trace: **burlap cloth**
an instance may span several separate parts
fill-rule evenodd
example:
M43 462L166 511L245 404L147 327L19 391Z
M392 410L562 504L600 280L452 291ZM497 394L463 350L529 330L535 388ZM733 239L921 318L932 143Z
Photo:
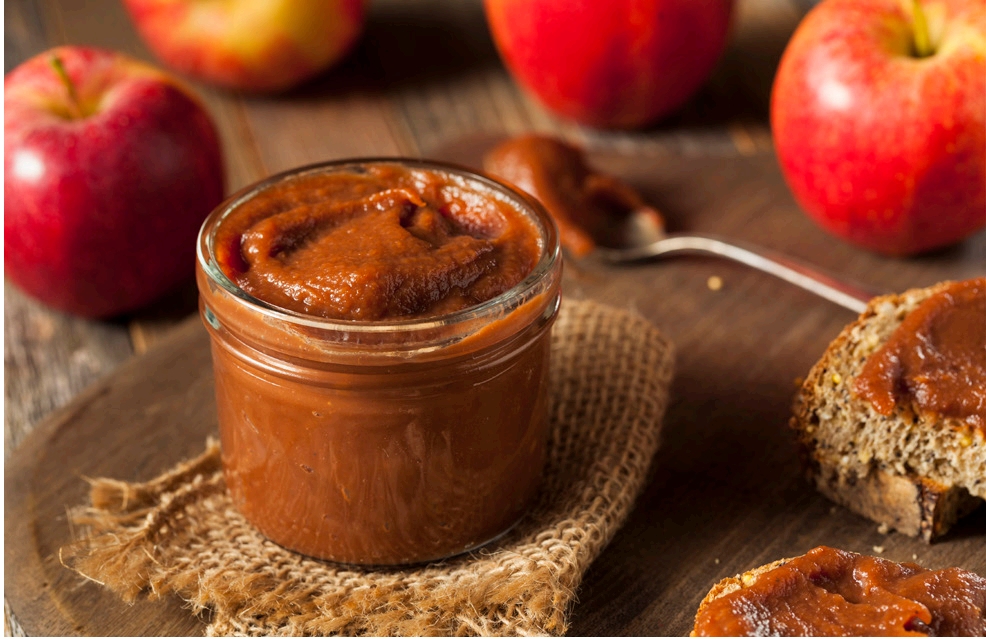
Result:
M653 326L637 315L590 302L565 302L553 333L551 431L548 462L539 499L528 515L506 536L484 550L436 564L403 569L362 571L313 560L283 549L265 539L236 512L224 486L217 443L211 442L200 457L183 463L146 484L102 479L93 482L90 505L75 510L73 520L84 525L85 538L62 549L63 563L132 601L145 591L153 598L175 592L197 612L211 610L210 635L292 635L313 634L378 635L514 635L563 634L567 628L567 613L583 575L628 516L658 444L673 368L673 346Z

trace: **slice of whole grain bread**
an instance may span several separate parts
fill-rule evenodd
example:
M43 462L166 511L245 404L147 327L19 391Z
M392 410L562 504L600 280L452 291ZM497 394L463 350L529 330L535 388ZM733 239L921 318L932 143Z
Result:
M809 478L822 494L856 512L912 536L920 536L927 542L944 533L955 521L986 497L986 436L962 420L920 415L909 402L901 403L886 417L852 392L853 384L867 358L878 350L911 311L929 297L949 284L943 284L873 299L862 315L839 334L809 373L796 396L790 425L796 434Z

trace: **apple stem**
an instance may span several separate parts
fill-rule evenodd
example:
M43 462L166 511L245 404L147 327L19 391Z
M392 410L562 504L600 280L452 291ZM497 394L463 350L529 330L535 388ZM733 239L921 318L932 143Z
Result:
M61 59L57 56L51 56L50 63L56 74L60 79L66 88L69 97L70 115L75 118L82 118L84 115L75 87L65 68Z
M921 58L931 56L934 52L930 39L929 31L927 21L919 0L912 0L912 14L914 33L914 46L917 57Z

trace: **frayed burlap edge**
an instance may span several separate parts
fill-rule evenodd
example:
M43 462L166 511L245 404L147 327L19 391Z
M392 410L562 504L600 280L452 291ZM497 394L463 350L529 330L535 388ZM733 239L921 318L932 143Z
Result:
M551 432L548 463L537 505L508 535L485 550L437 564L394 570L359 570L316 561L285 550L266 540L234 510L223 483L217 443L211 440L203 454L144 484L102 479L92 481L91 506L76 509L72 519L85 526L86 537L62 549L63 562L87 578L98 581L130 602L146 591L151 598L174 593L187 601L195 611L209 610L213 614L207 632L212 635L300 635L304 634L387 635L520 635L563 634L567 628L567 613L584 573L628 516L656 449L673 369L673 345L640 316L587 301L564 303L553 334Z

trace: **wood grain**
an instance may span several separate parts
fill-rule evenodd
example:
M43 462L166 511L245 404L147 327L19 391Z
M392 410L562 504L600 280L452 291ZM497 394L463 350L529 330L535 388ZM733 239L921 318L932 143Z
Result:
M4 281L4 384L5 404L4 459L8 460L16 447L38 420L69 401L79 392L131 356L131 350L124 326L113 324L95 323L53 312L26 297Z
M72 531L65 512L84 501L89 487L84 479L107 475L145 478L171 464L176 456L187 457L203 449L206 434L214 429L214 396L206 335L197 319L188 319L160 348L119 368L112 376L91 387L33 431L5 467L5 597L17 623L28 635L172 635L201 634L201 622L182 609L180 600L140 601L131 606L123 604L116 596L64 568L59 561L58 551Z
M884 557L938 567L957 565L986 574L986 511L981 511L934 547L896 533L880 534L876 525L833 505L813 491L801 475L787 424L795 377L802 376L853 314L756 272L711 259L683 259L631 268L611 268L591 261L566 264L565 295L586 296L638 310L668 334L678 346L678 371L665 429L665 441L655 461L651 479L627 524L590 570L573 611L572 635L678 635L687 633L699 601L716 580L823 544L866 553L879 546ZM205 435L216 430L206 333L194 318L145 356L131 362L72 403L32 434L5 472L6 595L27 633L134 634L201 634L204 622L183 611L175 598L124 606L96 585L85 583L57 563L57 549L72 537L64 516L66 507L83 502L86 486L81 477L102 476L145 480L202 448ZM771 155L726 158L642 157L596 153L593 162L629 180L663 208L674 228L725 233L794 253L803 246L802 235L815 235L806 254L820 266L892 291L977 274L986 250L986 236L922 261L896 261L865 254L819 235L795 208ZM452 146L442 153L447 159L474 164L482 151L475 144ZM705 284L711 274L723 278L724 288L712 292Z

